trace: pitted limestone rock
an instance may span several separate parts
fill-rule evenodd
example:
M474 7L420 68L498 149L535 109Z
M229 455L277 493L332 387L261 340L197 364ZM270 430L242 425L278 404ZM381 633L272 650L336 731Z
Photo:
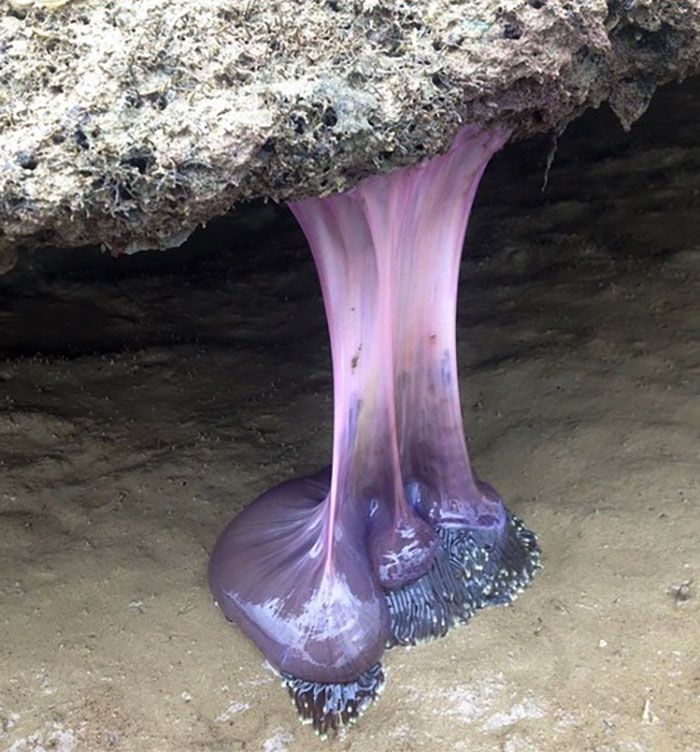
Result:
M288 200L347 188L366 175L416 161L445 149L462 122L509 124L518 136L560 129L584 109L608 100L626 126L643 112L657 84L687 75L700 68L700 0L461 0L232 0L143 0L135 4L109 0L0 0L0 268L10 268L15 250L43 245L68 246L101 243L117 253L178 245L195 226L229 210L235 203L258 197Z

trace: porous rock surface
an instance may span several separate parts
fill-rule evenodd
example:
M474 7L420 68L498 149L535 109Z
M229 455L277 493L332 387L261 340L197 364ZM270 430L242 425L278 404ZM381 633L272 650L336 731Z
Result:
M644 111L657 85L700 71L700 0L177 0L0 0L0 267L10 268L17 249L43 245L70 246L101 243L116 253L177 245L195 226L229 210L235 203L261 196L281 200L345 189L365 175L416 161L446 148L462 121L509 124L516 139L542 131L558 132L582 110L608 100L626 127Z

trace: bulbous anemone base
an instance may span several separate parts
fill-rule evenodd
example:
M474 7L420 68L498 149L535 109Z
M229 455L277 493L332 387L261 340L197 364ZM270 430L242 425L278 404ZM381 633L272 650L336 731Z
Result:
M235 517L218 538L209 563L209 585L219 606L229 621L235 622L263 653L273 667L285 674L321 684L354 682L378 662L383 652L388 634L388 612L382 589L371 570L367 544L367 508L358 503L347 505L340 519L332 519L336 512L329 501L330 477L325 471L314 476L286 482L264 493Z
M281 676L301 719L322 736L358 719L384 689L384 675L379 660L384 647L405 646L444 636L451 627L466 623L479 607L510 603L529 582L539 566L539 550L534 535L504 507L491 526L437 526L436 558L426 573L399 588L382 588L371 566L369 508L346 521L337 540L331 567L324 567L323 532L331 481L330 467L313 476L286 482L261 495L232 521L219 538L210 561L209 582L217 602L228 619L236 623L257 644ZM496 493L488 486L492 499Z

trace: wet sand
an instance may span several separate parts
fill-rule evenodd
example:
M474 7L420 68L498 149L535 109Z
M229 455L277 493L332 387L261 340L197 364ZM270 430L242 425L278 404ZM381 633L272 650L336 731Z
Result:
M170 750L294 752L302 750L700 752L700 345L700 149L698 81L664 91L631 136L620 131L606 112L585 117L562 137L545 193L540 192L548 145L545 139L509 149L491 165L474 213L461 285L459 328L463 408L474 465L540 537L546 567L514 607L488 610L440 642L385 654L386 693L357 726L324 744L297 722L287 697L255 648L222 618L211 602L204 577L208 553L224 523L259 492L291 476L317 469L329 461L332 401L328 345L318 285L303 239L285 210L261 206L214 225L198 253L112 261L75 253L69 270L56 256L31 260L0 282L0 471L0 749L18 752Z

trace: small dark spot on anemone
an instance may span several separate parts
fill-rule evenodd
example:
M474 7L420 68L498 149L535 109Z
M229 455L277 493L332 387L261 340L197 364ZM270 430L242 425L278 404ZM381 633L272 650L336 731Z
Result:
M57 132L51 135L51 142L57 145L63 143L65 140L65 134L61 132Z
M544 116L541 110L535 110L532 115L533 119L534 122L540 124L544 122Z
M338 120L337 114L333 107L327 107L324 112L322 118L324 125L331 128L337 124Z
M331 11L337 12L341 11L340 4L337 0L327 0L326 5Z
M261 151L266 154L274 154L276 151L276 140L273 138L269 138L261 145Z
M154 101L154 104L156 108L162 111L168 106L168 100L166 94L162 93L157 96Z
M432 81L435 86L440 89L448 89L450 85L449 77L442 71L436 71L432 77Z
M79 126L74 133L74 140L80 149L84 150L88 150L90 147L89 139L83 130Z
M546 0L529 0L528 4L534 9L539 9L543 8L546 4Z
M20 152L17 156L17 162L21 168L32 171L35 170L38 165L38 161L34 155L24 152Z

